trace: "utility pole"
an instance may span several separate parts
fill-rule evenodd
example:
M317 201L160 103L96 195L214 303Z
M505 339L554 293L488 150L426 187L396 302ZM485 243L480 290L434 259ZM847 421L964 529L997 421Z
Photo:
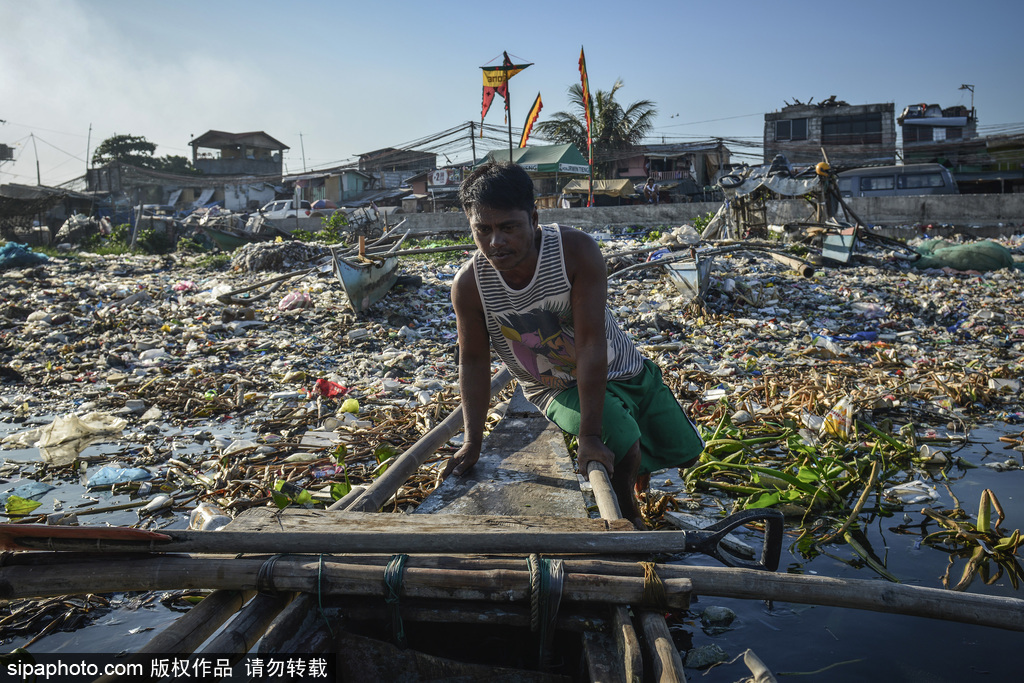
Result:
M473 165L477 164L476 163L476 158L475 135L475 123L472 121L469 122L470 130L470 137L472 149L473 159Z
M40 166L38 157L38 153L37 146L35 140L34 133L29 133L32 140L35 156L37 172L37 185L40 186L42 185L41 181Z
M301 132L299 133L300 139L300 147L302 155L303 167L303 172L306 173L306 162L304 152L303 134Z
M87 184L88 185L89 156L89 149L91 141L91 132L92 126L90 122L87 138L87 147L85 159L86 166Z
M975 86L972 84L963 84L958 88L961 90L969 90L971 94L971 115L976 124L976 116L974 108L974 96Z

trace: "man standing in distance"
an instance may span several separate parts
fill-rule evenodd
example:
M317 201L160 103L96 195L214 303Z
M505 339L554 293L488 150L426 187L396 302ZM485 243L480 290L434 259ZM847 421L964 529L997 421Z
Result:
M660 368L639 353L608 311L606 265L597 243L583 231L539 224L531 177L518 165L490 163L469 174L460 188L460 196L478 252L459 270L452 288L460 351L459 378L465 422L465 444L451 457L444 474L462 475L477 462L481 450L490 386L490 346L520 383L527 398L563 430L578 436L577 465L583 474L594 460L607 468L623 515L643 529L633 490L646 488L651 471L688 465L699 456L704 444L661 378Z

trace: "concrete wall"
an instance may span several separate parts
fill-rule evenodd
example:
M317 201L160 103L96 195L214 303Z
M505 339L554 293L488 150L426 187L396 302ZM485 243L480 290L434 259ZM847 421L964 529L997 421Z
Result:
M921 224L951 224L961 227L1010 225L1019 226L1024 222L1024 194L1002 194L998 195L954 195L899 197L867 197L847 199L848 204L861 220L871 225L899 226ZM697 216L719 210L719 203L645 205L540 210L540 219L542 223L555 222L562 224L589 227L657 226L664 225L675 226L690 222ZM393 218L405 218L407 227L419 231L468 230L468 222L462 212L398 214ZM803 200L784 200L768 203L769 222L780 223L809 220L813 213L812 206Z

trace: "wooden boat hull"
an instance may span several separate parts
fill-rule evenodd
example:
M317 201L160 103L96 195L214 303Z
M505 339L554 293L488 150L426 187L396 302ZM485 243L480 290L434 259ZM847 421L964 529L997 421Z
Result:
M361 313L384 297L394 285L398 278L398 266L399 260L397 256L385 256L364 262L360 261L356 258L342 258L335 255L334 262L334 270L353 310L357 313Z
M695 259L670 262L664 265L665 271L681 295L689 302L695 299L702 298L706 293L710 283L710 271L713 259L707 257L703 258L699 256Z

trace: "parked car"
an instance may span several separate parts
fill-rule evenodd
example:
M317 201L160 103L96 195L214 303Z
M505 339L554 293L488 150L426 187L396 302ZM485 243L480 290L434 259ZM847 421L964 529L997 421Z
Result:
M895 166L867 167L840 172L837 176L840 194L845 197L929 195L934 194L958 194L958 188L949 170L936 163Z
M150 204L144 204L142 207L142 212L143 216L173 216L176 214L174 205Z
M265 205L259 209L259 213L266 219L271 220L277 220L297 217L301 218L313 216L314 212L309 201L300 201L298 212L294 207L294 200L276 200Z

